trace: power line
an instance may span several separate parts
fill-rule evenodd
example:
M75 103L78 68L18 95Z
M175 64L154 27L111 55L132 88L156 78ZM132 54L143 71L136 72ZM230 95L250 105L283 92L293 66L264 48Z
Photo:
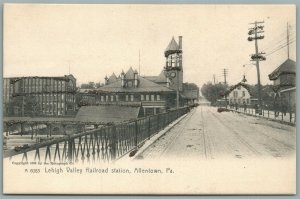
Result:
M278 41L274 44L273 43L271 47L271 45L265 48L263 48L263 52L264 51L268 50L275 47L274 46L276 47L276 45L283 45L281 44L282 42L285 43L286 42L286 38L287 37L283 38L279 41ZM292 35L291 33L290 36Z
M274 53L287 46L290 44L295 42L297 40L293 40L291 41L290 42L285 44L286 45L281 46L277 49L276 49L271 52L265 55L268 56Z

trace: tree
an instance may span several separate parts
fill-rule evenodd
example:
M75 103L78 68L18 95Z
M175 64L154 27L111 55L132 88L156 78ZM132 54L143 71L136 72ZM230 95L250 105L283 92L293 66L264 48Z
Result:
M201 88L201 92L204 97L209 101L210 101L213 106L217 101L219 99L223 98L226 90L228 89L228 86L224 84L220 83L217 84L213 84L211 82L205 83Z

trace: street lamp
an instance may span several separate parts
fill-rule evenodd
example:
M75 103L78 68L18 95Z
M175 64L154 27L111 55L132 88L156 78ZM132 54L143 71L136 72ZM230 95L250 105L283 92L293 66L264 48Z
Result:
M166 77L171 80L175 78L177 78L176 94L176 107L178 110L179 106L179 82L177 73L173 70L175 69L176 70L180 70L178 67L178 69L174 67L173 68L169 67L165 67L164 69L164 73L165 77Z

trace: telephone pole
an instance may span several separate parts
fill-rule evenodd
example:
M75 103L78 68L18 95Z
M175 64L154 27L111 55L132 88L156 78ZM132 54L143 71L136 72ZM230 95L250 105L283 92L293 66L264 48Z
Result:
M287 50L288 60L289 58L289 25L287 22Z
M226 77L228 74L228 70L225 68L224 67L222 74L223 72L224 80L224 84L227 85L227 81Z
M260 116L262 114L261 109L262 108L261 93L260 75L259 64L260 61L265 61L266 59L264 55L263 57L264 52L259 52L258 49L258 39L264 39L264 36L262 35L264 26L262 24L265 22L259 22L255 21L254 23L249 23L252 25L254 25L254 27L250 28L249 29L248 35L253 35L254 33L254 37L249 36L248 39L248 41L255 41L255 54L252 54L251 57L251 61L255 61L256 63L257 72L258 86L258 103L259 107L258 107Z
M226 88L227 83L227 79L226 78L228 74L228 70L225 68L224 67L222 74L223 72L224 79L224 83ZM225 93L225 106L227 109L227 96Z
M140 49L139 52L139 75L141 75L140 70Z
M213 82L215 86L216 81L216 77L214 73L213 76Z

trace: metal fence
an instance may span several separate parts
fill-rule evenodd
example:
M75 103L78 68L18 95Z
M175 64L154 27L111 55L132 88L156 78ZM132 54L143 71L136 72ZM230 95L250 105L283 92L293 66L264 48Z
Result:
M102 161L105 162L109 162L119 158L128 153L136 149L146 141L169 124L190 111L191 107L182 108L142 118L127 122L114 125L105 126L82 133L71 135L37 144L18 152L15 151L11 154L9 156L11 160L15 158L24 162L32 161L43 162L71 162L75 163L98 162Z
M295 124L296 122L296 113L291 111L289 112L285 112L273 110L267 109L262 109L261 112L261 116L267 118L278 120ZM259 115L258 109L241 107L237 107L235 108L231 108L231 110L234 110L238 112L245 113L252 115Z

